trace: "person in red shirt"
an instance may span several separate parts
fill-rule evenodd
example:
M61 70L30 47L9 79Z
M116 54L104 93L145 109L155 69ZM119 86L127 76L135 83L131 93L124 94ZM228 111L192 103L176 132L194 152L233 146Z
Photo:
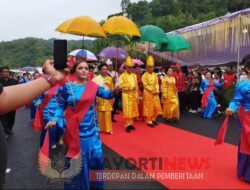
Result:
M135 64L134 67L134 73L136 74L138 83L138 95L139 95L138 110L139 114L138 119L140 120L144 120L143 113L143 103L142 99L143 93L143 86L141 78L142 78L141 72L140 70L140 66L137 64Z
M176 80L176 84L178 93L179 100L180 112L183 113L185 111L187 103L186 100L187 99L186 96L186 88L185 79L186 75L182 72L181 68L181 64L177 63L175 67L174 66L175 70L174 76Z
M91 81L94 77L94 68L95 67L91 66L89 68L89 80Z
M236 83L235 82L237 78L236 74L233 71L233 67L231 66L227 66L226 69L226 73L224 73L223 77L224 81L223 90L221 106L222 106L222 109L226 109L228 107L230 99L234 98L233 97L235 86Z

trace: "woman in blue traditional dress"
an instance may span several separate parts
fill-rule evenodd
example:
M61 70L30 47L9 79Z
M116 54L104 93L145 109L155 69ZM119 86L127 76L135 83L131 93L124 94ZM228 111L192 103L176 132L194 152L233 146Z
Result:
M246 62L244 67L247 73L248 77L247 79L238 83L235 91L233 99L230 102L228 109L226 110L226 114L229 116L238 111L239 121L240 119L241 135L241 139L239 144L238 155L237 174L238 178L239 178L248 182L249 184L250 180L250 60L246 61Z
M93 82L88 80L89 72L89 65L85 62L79 62L74 65L73 69L77 78L77 82L71 82L67 83L59 90L58 97L58 106L55 117L47 124L47 128L51 127L61 122L64 117L64 112L65 110L66 127L64 135L64 139L67 149L67 158L76 158L77 152L81 152L82 165L80 169L80 172L77 176L70 179L70 182L65 182L65 189L103 189L104 184L103 181L90 181L89 174L90 170L103 170L103 156L102 145L100 137L100 128L96 111L96 96L106 99L111 99L114 97L112 91L107 90ZM67 167L71 167L68 164Z
M211 119L214 114L216 113L217 109L217 104L213 91L215 87L217 88L221 88L223 84L223 83L214 82L211 77L211 72L209 71L207 71L205 75L205 79L202 80L200 87L200 91L202 95L202 113L201 113L203 118L210 119Z
M30 113L30 117L32 120L35 119L36 112L37 108L41 103L41 101L43 97L43 95L40 95L40 96L32 101Z
M41 110L41 106L43 102L44 101L48 101L42 111L44 112L42 114L44 126L42 129L40 137L40 144L42 147L46 133L45 125L53 118L54 118L56 111L58 107L57 102L57 94L59 89L59 85L56 85L47 91L36 99L36 106L39 106ZM50 147L55 148L56 148L56 146L60 140L61 136L62 136L63 132L62 128L57 125L57 126L54 127L48 130L50 130L49 137L50 135L50 141L49 143ZM46 100L46 96L50 96L49 101L48 99ZM53 90L51 89L56 88ZM49 94L52 93L52 95Z

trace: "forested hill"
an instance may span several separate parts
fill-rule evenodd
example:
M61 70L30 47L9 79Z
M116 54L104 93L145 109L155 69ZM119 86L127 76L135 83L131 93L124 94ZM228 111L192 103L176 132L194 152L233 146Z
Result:
M53 39L46 40L37 38L23 38L25 39L21 39L5 42L0 42L0 66L4 66L6 65L10 67L11 68L18 68L26 66L38 66L42 65L42 64L45 59L52 58L53 54ZM82 40L77 41L75 40L72 40L68 41L68 52L69 52L74 49L78 49L82 47ZM90 40L85 40L84 45L88 48L92 47L92 43L94 43Z
M118 15L125 14L135 22L140 27L144 25L151 24L161 27L167 32L201 22L225 15L227 13L250 8L250 0L150 0L152 1L141 0L131 4L130 0L121 0L121 4L123 12L119 13L114 13L114 15ZM27 38L23 39L15 40L8 42L0 42L0 66L7 65L13 68L17 68L25 66L40 66L46 58L52 58L53 52L53 39L47 40L32 38ZM87 40L84 43L87 49L91 50L96 53L97 53L107 46L114 45L117 40L116 38L110 38L107 40L99 39L93 45L93 41ZM78 41L68 41L68 52L74 49L82 48L82 40Z
M154 0L148 1L142 0L135 3L130 3L130 0L122 0L122 5L124 12L126 12L128 16L140 26L148 24L152 24L158 26L162 28L167 32L184 27L222 16L230 12L234 12L248 8L250 8L250 0Z

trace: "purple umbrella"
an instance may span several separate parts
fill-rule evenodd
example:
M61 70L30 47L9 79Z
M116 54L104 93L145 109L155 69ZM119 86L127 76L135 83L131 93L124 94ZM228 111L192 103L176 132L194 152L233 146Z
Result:
M113 58L124 59L128 56L127 52L122 49L123 48L112 47L108 47L104 49L98 54L98 56L106 58L110 58L111 59Z

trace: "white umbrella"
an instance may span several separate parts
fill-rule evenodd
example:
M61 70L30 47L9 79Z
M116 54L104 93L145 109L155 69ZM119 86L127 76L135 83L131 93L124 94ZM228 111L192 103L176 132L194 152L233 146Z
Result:
M98 61L97 57L94 55L95 54L85 49L77 49L69 53L70 57L71 56L77 57L75 56L83 57L87 60L85 61Z

